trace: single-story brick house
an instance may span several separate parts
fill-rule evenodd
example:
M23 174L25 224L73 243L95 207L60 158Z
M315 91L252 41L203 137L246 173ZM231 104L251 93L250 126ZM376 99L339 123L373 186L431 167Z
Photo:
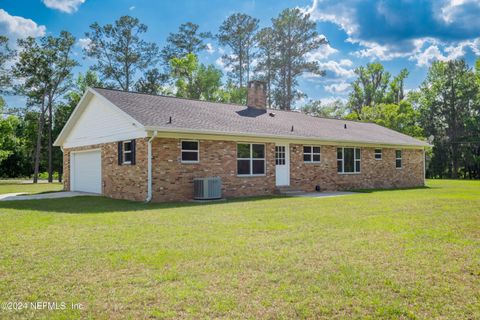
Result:
M340 190L362 188L390 188L423 186L425 173L424 150L429 144L375 124L314 117L297 112L267 109L263 82L253 81L248 84L248 106L201 101L89 87L54 144L62 148L64 156L64 189L99 193L111 198L154 201L180 201L193 199L193 178L220 177L223 197L230 197L274 194L279 188L308 191L321 190Z

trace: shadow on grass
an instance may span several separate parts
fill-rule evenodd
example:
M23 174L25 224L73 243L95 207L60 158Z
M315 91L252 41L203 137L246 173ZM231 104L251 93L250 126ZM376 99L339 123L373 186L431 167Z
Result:
M82 196L69 198L33 200L9 201L0 201L0 215L3 209L9 209L30 211L51 212L74 214L97 214L115 212L124 212L168 209L177 208L200 207L209 206L213 207L231 203L249 203L259 201L277 199L293 199L294 197L279 195L271 195L269 196L260 196L250 197L230 198L225 200L219 201L195 202L191 201L177 202L155 203L148 203L133 201L112 199L104 197L93 197L89 196L83 197ZM360 193L372 193L398 191L431 189L436 187L422 186L421 187L390 189L358 189L349 191ZM306 199L301 197L297 197L297 199Z
M74 214L97 214L115 212L126 212L152 210L206 206L216 206L231 203L246 202L248 203L256 201L285 198L285 196L277 196L273 195L271 196L243 197L242 198L228 199L220 201L196 202L187 201L183 202L149 203L125 200L120 200L101 197L81 196L77 197L54 199L6 201L0 201L0 215L3 209L9 209L30 211L51 212Z
M419 190L424 190L440 188L441 187L427 186L420 186L416 187L399 188L379 189L357 189L347 190L351 192L364 193L374 193L383 192L400 191Z

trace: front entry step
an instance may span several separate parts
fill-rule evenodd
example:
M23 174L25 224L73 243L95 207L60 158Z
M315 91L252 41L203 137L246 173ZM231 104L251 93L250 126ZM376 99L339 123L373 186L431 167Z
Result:
M299 189L288 186L277 186L275 189L275 193L281 195L293 195L303 193L305 192Z

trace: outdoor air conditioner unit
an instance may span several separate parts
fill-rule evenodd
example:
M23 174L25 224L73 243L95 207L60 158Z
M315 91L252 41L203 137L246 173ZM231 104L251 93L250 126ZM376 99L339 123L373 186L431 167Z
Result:
M220 199L222 195L221 194L221 181L220 177L209 177L205 178L194 178L194 200L207 200Z

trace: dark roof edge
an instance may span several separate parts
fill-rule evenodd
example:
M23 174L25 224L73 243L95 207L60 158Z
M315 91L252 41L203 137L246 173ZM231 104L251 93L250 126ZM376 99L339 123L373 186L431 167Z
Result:
M432 146L418 139L419 144L399 144L376 142L358 141L336 140L331 140L314 137L294 136L283 136L271 134L252 134L241 132L230 132L202 130L196 129L174 128L169 128L153 126L146 126L144 130L176 134L201 134L222 136L237 136L259 138L286 140L297 140L314 141L335 144L335 143L347 145L361 145L382 146L399 147L422 148L429 147Z

